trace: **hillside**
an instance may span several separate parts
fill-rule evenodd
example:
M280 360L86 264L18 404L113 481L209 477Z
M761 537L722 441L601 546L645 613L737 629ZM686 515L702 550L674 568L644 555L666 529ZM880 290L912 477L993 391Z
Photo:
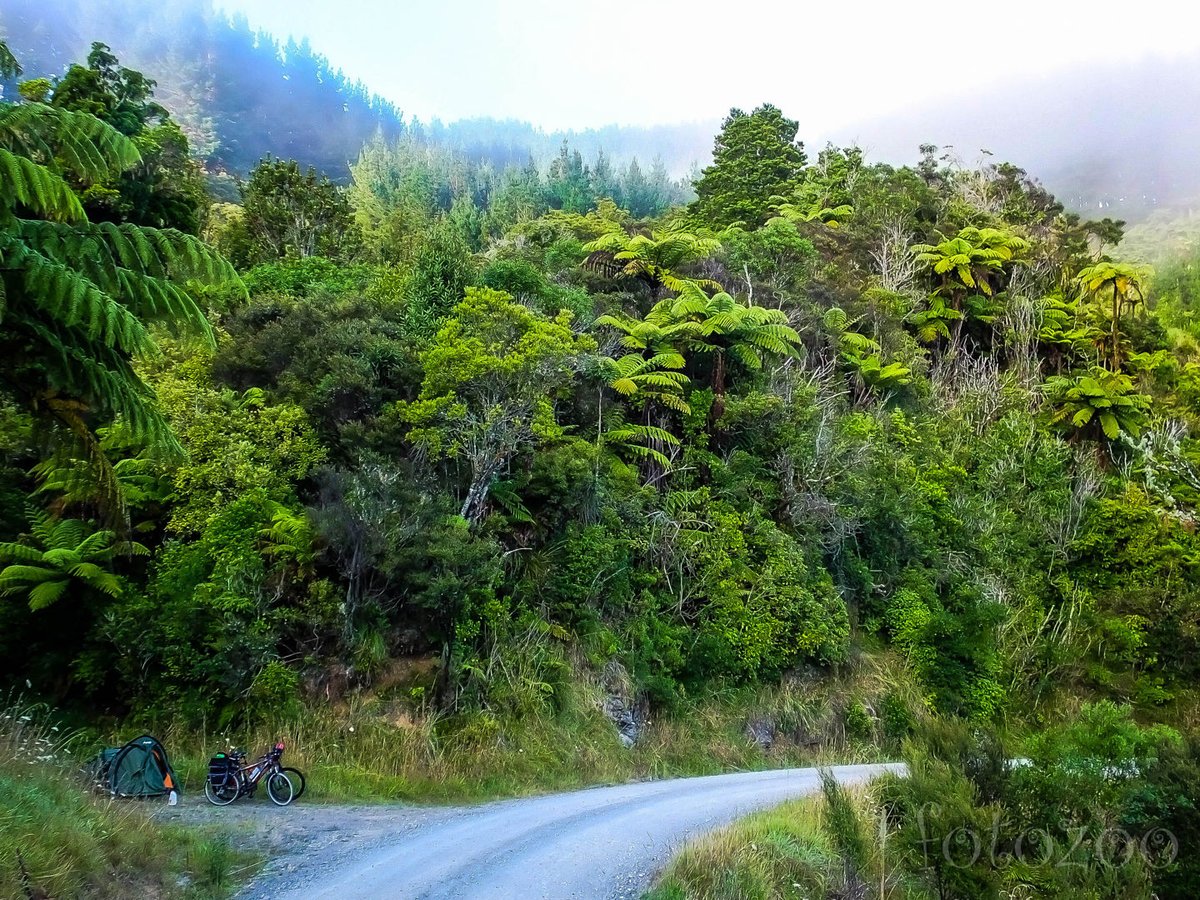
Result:
M29 767L31 789L0 810L0 848L29 846L30 873L0 867L0 889L95 895L107 869L130 876L121 841L97 840L56 869L53 830L30 827L29 809L53 810L60 774L118 734L154 729L169 743L183 782L200 785L217 744L283 742L312 778L313 798L467 800L638 778L907 755L912 775L856 800L830 788L741 872L736 842L780 829L771 813L687 854L662 887L680 897L720 866L786 896L799 883L818 896L896 898L1042 897L1183 900L1200 878L1200 261L1190 225L1169 245L1155 220L1138 237L1159 251L1157 270L1123 254L1124 222L1078 216L1021 167L924 152L914 165L888 165L853 147L806 148L799 122L771 103L727 113L689 195L658 165L618 167L562 145L547 165L497 167L412 131L355 147L345 178L330 178L288 157L254 163L232 204L210 197L185 137L131 61L95 46L54 82L0 41L0 76L21 86L0 107L0 686L81 728L69 747L26 758L46 740L21 700L0 715L0 776ZM165 92L212 155L307 138L235 111L271 95L302 112L350 90L302 49L308 88L241 91L281 65L276 46L258 43L261 70L227 94L221 68L190 70ZM1120 865L1094 854L1081 869L979 855L949 868L920 854L927 822L937 846L989 827L1016 854L1035 830L1059 846L1084 829L1100 846L1124 828L1130 858ZM360 103L321 151L331 159L381 107L357 87ZM228 854L195 848L212 865L211 896L230 892ZM182 867L157 864L142 874L166 895ZM83 820L108 829L115 807L85 802ZM1166 860L1144 849L1165 833L1179 851ZM218 21L220 33L253 49L246 31Z
M1098 64L1035 81L1028 78L973 94L933 98L917 96L903 115L861 122L832 136L837 143L856 142L874 157L891 161L914 162L919 144L931 143L943 146L973 165L986 149L994 160L1011 161L1034 173L1069 207L1087 214L1141 220L1157 209L1185 206L1200 199L1200 174L1193 162L1200 142L1200 120L1190 112L1200 106L1200 54L1171 57L1148 56L1133 62Z
M85 0L7 0L0 12L0 31L21 60L28 77L57 75L86 56L93 41L106 42L123 62L157 81L156 97L183 126L195 154L213 171L243 175L267 154L296 159L341 178L363 144L379 131L386 137L396 137L405 129L399 108L369 92L365 86L348 81L308 44L278 44L272 36L252 31L244 18L229 19L215 12L210 0L178 0L149 4L141 0L96 3Z

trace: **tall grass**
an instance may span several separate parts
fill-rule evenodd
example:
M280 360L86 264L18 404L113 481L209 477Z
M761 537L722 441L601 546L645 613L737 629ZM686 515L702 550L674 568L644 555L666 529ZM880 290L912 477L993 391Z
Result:
M750 816L687 845L670 864L648 896L648 900L772 900L776 898L824 898L842 884L842 861L822 823L822 799L808 796Z
M200 790L211 754L233 745L257 754L281 739L286 745L284 763L304 769L309 786L305 800L460 802L639 779L691 775L786 766L875 760L888 755L883 723L873 711L909 684L891 661L871 659L839 678L715 692L683 702L670 712L651 716L634 748L625 749L603 711L604 688L583 666L575 667L548 692L542 691L502 707L443 716L405 691L360 692L339 703L315 705L301 713L229 733L171 725L161 731L186 790ZM868 733L850 734L846 725L848 707L871 710ZM776 739L765 747L748 737L747 722L770 721Z
M306 770L309 788L304 800L459 802L647 778L874 759L887 754L885 720L876 713L890 696L908 710L920 702L902 670L887 657L869 657L836 678L793 681L778 686L717 690L651 717L634 748L624 749L603 710L606 689L585 665L569 665L552 684L519 672L501 693L504 703L450 716L439 713L409 687L384 687L232 733L130 720L112 744L146 727L165 740L185 792L185 802L198 802L210 754L234 743L256 753L282 739L286 743L285 763ZM147 805L89 794L80 770L88 739L54 729L44 708L0 700L0 896L107 897L220 897L229 895L255 862L215 831L152 821ZM773 829L770 839L815 870L836 845ZM771 744L750 739L747 723L770 723ZM866 728L851 726L851 709L870 710ZM18 853L30 875L23 882Z
M231 895L239 874L247 874L254 859L231 848L227 838L208 829L188 830L151 821L146 808L135 802L114 800L90 795L74 751L83 741L51 724L47 708L11 700L0 706L0 896L16 898L52 897L123 898L132 896L218 898Z
M235 745L255 755L280 740L285 744L284 764L304 769L308 785L304 800L415 801L460 801L622 779L628 775L615 733L599 711L581 697L568 697L559 710L542 714L498 715L485 711L449 717L384 696L363 693L337 705L313 705L300 714L258 723L254 727L232 732L207 733L176 724L163 733L186 791L200 790L211 754Z
M883 900L924 897L912 884L894 877L884 864L883 850L870 831L871 822L879 823L880 810L874 806L865 787L846 788L824 773L821 794L790 801L771 809L754 813L720 830L689 843L669 864L644 900L817 900L821 898L879 898Z

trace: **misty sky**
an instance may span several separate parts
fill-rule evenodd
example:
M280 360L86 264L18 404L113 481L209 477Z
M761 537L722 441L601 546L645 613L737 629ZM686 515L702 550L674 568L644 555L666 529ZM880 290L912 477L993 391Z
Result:
M1016 81L1051 79L1091 62L1126 62L1154 54L1168 56L1200 49L1200 31L1180 0L1139 0L1135 3L1017 0L987 4L967 2L854 2L645 0L612 4L550 0L217 0L218 7L245 13L252 24L280 36L306 37L337 66L398 104L406 115L447 120L482 115L529 120L548 129L720 119L732 105L749 109L767 99L801 122L807 136L829 135L871 119L940 101L960 103L974 91Z

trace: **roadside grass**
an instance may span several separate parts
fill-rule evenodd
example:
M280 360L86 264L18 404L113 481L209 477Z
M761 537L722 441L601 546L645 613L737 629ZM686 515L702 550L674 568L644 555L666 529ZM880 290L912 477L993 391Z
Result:
M122 898L138 896L200 900L229 897L257 865L257 858L232 847L228 836L212 828L185 828L152 821L148 808L133 801L112 800L90 794L72 752L75 735L63 733L48 721L46 708L11 701L0 709L0 896L16 898Z
M824 898L840 880L843 863L822 823L824 799L814 796L791 801L774 808L748 816L727 827L688 844L670 863L655 886L646 894L647 900L774 900L778 898Z
M457 803L645 779L794 766L873 761L888 757L907 732L880 712L884 707L902 709L915 722L921 701L894 657L866 657L841 676L790 682L774 687L728 689L681 702L670 712L650 716L636 745L626 750L603 710L604 688L580 666L556 689L553 703L521 711L478 711L448 716L411 702L407 691L360 692L339 703L311 707L298 714L227 734L173 725L160 730L185 789L193 795L201 789L211 753L236 745L255 755L281 739L285 744L284 764L304 769L308 784L305 800L324 801ZM770 740L753 740L749 732L751 723Z
M574 706L553 717L495 718L481 713L453 722L435 714L411 716L378 697L360 696L338 706L309 708L301 714L230 734L205 735L182 727L167 728L165 740L186 790L200 791L211 753L236 745L255 755L281 739L285 745L284 764L304 770L308 786L304 800L446 802L473 800L624 779L628 773L619 763L619 744L606 719Z
M858 897L914 898L925 895L914 892L912 885L888 873L880 845L872 837L868 823L879 820L880 812L872 803L868 786L843 787L826 775L819 793L752 814L726 827L690 842L672 859L643 900L816 900Z

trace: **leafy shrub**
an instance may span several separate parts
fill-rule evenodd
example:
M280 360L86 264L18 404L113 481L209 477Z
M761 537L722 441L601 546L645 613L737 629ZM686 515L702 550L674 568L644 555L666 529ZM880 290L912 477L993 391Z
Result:
M929 693L928 701L935 709L987 718L994 716L1002 706L1006 695L996 680L999 670L994 632L1002 617L1001 609L982 598L977 590L965 585L949 587L945 598L923 577L911 574L891 599L886 616L888 629L897 646L903 651Z
M1073 583L1086 589L1095 599L1095 617L1090 624L1096 635L1094 657L1098 667L1097 674L1116 689L1167 700L1177 684L1190 682L1199 671L1200 637L1193 625L1200 602L1197 576L1200 565L1200 543L1189 526L1157 508L1143 489L1130 484L1120 496L1095 500L1083 527L1071 547ZM1155 688L1155 677L1164 682Z
M252 298L268 295L304 297L323 292L338 294L362 288L380 275L376 271L361 265L347 266L319 256L290 258L258 265L248 271L242 278Z
M271 660L254 676L247 693L247 715L253 718L264 718L271 716L286 718L296 713L299 708L298 692L300 679L297 671L278 660Z
M854 741L867 741L872 737L873 729L873 720L865 705L860 700L854 699L847 703L843 711L843 725L847 738Z
M884 739L891 747L898 747L902 741L911 736L916 726L916 717L903 697L894 690L883 695L880 702L879 717Z

